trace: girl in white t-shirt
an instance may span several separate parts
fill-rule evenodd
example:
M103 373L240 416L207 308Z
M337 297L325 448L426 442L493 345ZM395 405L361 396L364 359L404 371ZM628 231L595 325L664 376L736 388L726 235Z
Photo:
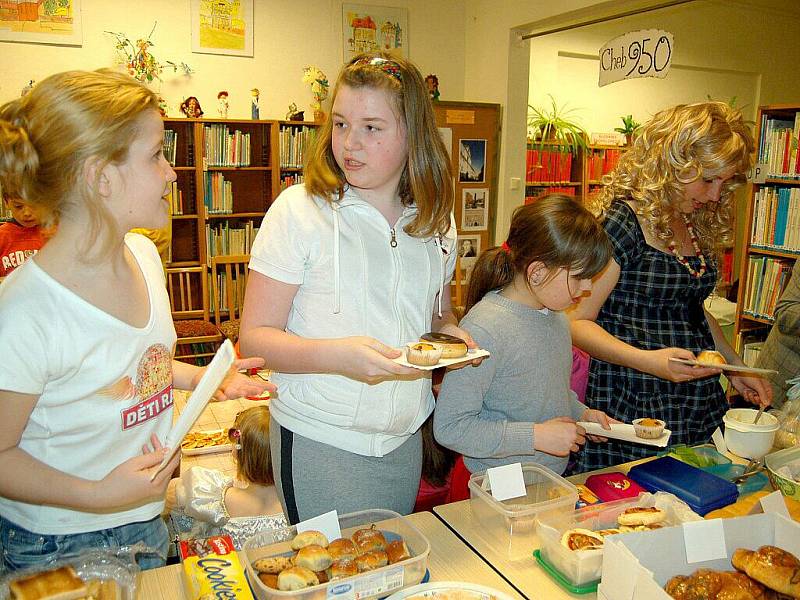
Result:
M454 269L456 232L452 217L452 175L448 156L435 124L432 108L420 72L408 61L381 54L358 55L343 68L333 92L332 114L320 130L305 173L307 183L287 189L269 209L253 247L239 344L246 353L265 357L281 393L271 404L271 445L278 489L287 517L293 523L335 508L340 513L379 507L406 513L412 511L420 479L421 447L419 428L434 408L430 377L393 361L401 355L399 348L431 330L450 333L472 342L467 333L458 328L450 307L449 283Z
M165 225L164 199L176 175L162 154L163 132L156 94L126 75L102 70L94 72L65 72L46 78L25 96L0 107L0 188L40 207L60 224L55 235L36 256L12 273L0 287L0 423L0 539L5 567L12 570L43 563L87 547L131 544L142 541L164 555L168 541L161 514L165 488L181 457L179 452L152 482L151 473L167 451L161 444L172 424L172 388L194 389L203 369L171 359L176 339L161 263L153 244L141 235L124 233L134 227L157 228ZM259 393L267 387L233 373L217 394L230 397ZM163 561L152 557L139 562L147 568ZM264 362L256 358L238 365L248 367Z

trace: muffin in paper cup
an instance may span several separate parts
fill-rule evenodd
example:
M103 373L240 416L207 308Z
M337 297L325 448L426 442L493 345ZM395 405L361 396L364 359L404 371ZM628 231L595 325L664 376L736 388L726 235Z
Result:
M641 418L633 421L632 423L637 437L645 439L658 439L662 434L665 427L665 422L661 420L650 418Z

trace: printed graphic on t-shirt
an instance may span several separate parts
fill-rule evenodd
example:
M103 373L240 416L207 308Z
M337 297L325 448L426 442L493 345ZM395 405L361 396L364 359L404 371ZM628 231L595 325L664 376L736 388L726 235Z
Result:
M13 250L0 257L0 276L4 276L9 274L16 268L20 266L26 260L38 252L38 249L28 249L26 250Z
M172 361L170 352L164 344L154 344L147 349L138 364L135 385L129 376L125 376L116 383L99 393L121 400L136 399L137 402L121 411L121 429L125 430L142 424L156 417L173 405L172 386Z

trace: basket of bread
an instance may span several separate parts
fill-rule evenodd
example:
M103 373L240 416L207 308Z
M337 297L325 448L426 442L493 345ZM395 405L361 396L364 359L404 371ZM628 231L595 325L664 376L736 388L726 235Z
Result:
M341 537L330 540L321 532L313 530L298 532L294 526L260 533L246 541L243 549L246 556L246 570L252 588L259 599L282 598L309 600L324 600L332 595L351 593L361 600L387 595L402 588L420 583L425 573L430 546L423 534L400 515L392 511L375 509L339 516Z
M546 564L572 586L580 587L598 581L601 577L604 540L610 536L623 533L647 531L691 521L701 521L701 517L695 513L681 500L669 493L659 492L654 494L644 493L635 498L628 498L589 506L567 513L552 513L539 515L536 525L541 545L539 560Z

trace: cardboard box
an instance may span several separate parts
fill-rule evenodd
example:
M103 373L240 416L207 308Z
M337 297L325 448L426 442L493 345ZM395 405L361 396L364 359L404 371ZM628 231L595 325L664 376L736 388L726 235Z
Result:
M774 545L800 556L800 524L775 513L769 513L729 519L716 519L646 532L619 535L608 538L604 544L602 577L598 592L598 600L671 600L663 589L668 580L675 575L688 575L700 568L733 571L730 558L737 548L757 549L763 545ZM702 544L710 551L717 550L721 558L690 562L686 552L694 553L698 551L698 545L686 541L696 537L697 532L702 532ZM716 529L719 545L714 543ZM703 530L695 529L704 526L713 528Z
M180 541L179 550L183 568L186 597L190 599L212 598L235 598L239 600L254 600L241 563L230 536L224 535L201 539L193 539Z

